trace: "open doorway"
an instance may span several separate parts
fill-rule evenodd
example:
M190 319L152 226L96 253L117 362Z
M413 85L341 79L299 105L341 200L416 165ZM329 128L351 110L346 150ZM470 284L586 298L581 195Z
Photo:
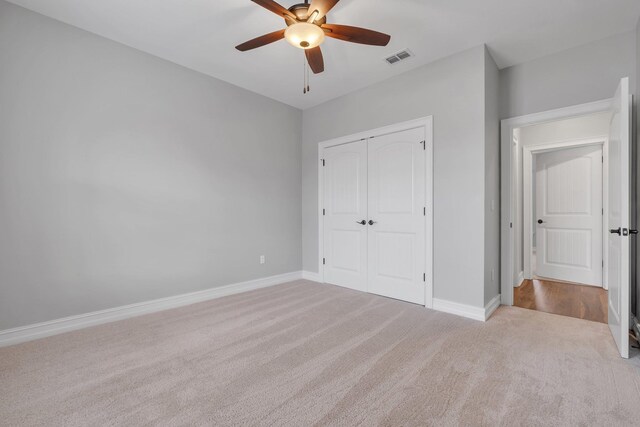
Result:
M522 279L514 283L514 305L521 307L599 322L607 324L606 258L606 245L607 239L605 219L608 209L607 201L608 161L604 156L608 151L608 136L611 111L516 128L522 156L522 228Z
M528 277L554 280L604 288L604 259L603 242L607 239L603 234L604 211L603 188L603 173L604 165L603 146L605 142L536 152L531 155L533 173L525 183L525 209L531 213L525 216L523 226L530 239L525 239L525 254L530 260Z
M630 316L630 280L634 275L630 240L637 231L632 226L631 178L632 174L630 134L631 98L628 78L623 78L611 99L503 120L501 126L501 282L502 304L521 306L589 320L606 321L622 357L628 357Z

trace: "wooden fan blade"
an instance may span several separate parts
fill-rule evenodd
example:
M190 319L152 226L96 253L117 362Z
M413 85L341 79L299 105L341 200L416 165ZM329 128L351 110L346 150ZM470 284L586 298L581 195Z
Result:
M321 19L323 17L337 4L339 0L312 0L310 6L308 10L310 16L314 11L318 11L318 16L316 17L316 21Z
M265 8L282 17L287 16L295 20L296 16L291 12L276 2L272 0L250 0L255 3Z
M305 54L310 67L314 74L322 73L324 70L324 62L322 53L320 47L317 47L305 50Z
M355 43L378 46L385 46L389 43L391 36L386 34L362 28L343 25L329 24L325 24L321 26L325 31L326 36Z
M263 46L274 42L283 39L285 30L283 29L267 34L261 36L248 41L237 46L236 45L236 49L243 52Z

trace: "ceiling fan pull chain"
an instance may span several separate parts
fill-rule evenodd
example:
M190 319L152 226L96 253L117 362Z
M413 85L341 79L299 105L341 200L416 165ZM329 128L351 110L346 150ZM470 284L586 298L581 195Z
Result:
M308 68L306 55L303 50L303 94L307 94L310 90L309 79L309 68Z
M303 51L303 94L306 94L307 92L306 73L306 59Z
M310 87L309 83L310 77L309 71L309 67L308 64L305 68L306 72L306 89L307 93L310 92ZM305 56L305 65L306 63L306 54Z

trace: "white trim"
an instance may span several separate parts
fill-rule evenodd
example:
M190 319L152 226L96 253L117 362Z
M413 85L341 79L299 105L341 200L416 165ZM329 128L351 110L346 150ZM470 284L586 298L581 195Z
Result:
M319 143L319 148L323 149L329 147L345 144L373 137L377 137L393 133L431 125L432 123L433 116L428 116L421 118L394 124L370 130L359 132L354 134L336 138ZM323 153L320 149L319 154Z
M320 273L313 272L307 271L302 271L302 278L306 280L312 281L320 283L323 283Z
M485 304L484 313L484 321L488 320L491 316L498 308L501 304L501 295L499 294L493 298L486 306Z
M515 234L513 230L519 225L514 217L516 209L515 202L512 197L512 188L514 176L514 169L512 164L513 152L513 130L519 127L603 112L611 110L612 99L605 100L588 103L501 120L501 254L501 273L500 277L502 301L503 305L513 305L513 286L514 270L513 266L514 254L514 242Z
M442 299L433 298L433 309L439 311L460 316L479 321L487 321L490 317L500 305L502 295L498 294L483 308L459 303Z
M431 116L426 119L425 138L425 180L426 196L425 201L426 205L425 228L425 269L426 273L425 290L425 307L429 308L433 306L434 279L433 268L434 234L433 230L434 216L434 151L433 128L433 118Z
M433 309L439 311L464 317L480 321L484 321L484 309L479 307L472 306L441 299L433 298Z
M426 274L425 289L425 307L433 308L433 188L433 166L434 162L433 149L433 115L421 118L412 120L354 134L333 139L318 143L318 247L318 259L319 271L317 281L324 283L324 269L323 260L324 244L323 221L322 215L324 190L323 185L323 171L322 164L324 149L326 148L358 141L376 136L380 136L421 127L425 127L425 159L426 199L427 203L425 221L426 221L425 234L426 249L425 254L425 270Z
M73 316L11 329L0 331L0 347L7 346L106 323L183 306L280 284L301 279L304 275L299 271L269 277L252 280L225 286L138 303Z
M523 271L520 271L516 280L516 281L513 286L516 287L520 287L524 281L525 280Z
M523 242L524 279L533 279L531 262L533 254L533 241L532 241L534 222L532 216L533 196L533 155L562 149L584 147L595 145L601 146L603 159L602 176L602 207L603 211L602 218L603 235L602 246L602 287L607 290L608 264L607 250L609 234L606 229L609 208L608 203L608 135L584 138L551 143L536 144L522 147L523 153L522 161L523 167Z

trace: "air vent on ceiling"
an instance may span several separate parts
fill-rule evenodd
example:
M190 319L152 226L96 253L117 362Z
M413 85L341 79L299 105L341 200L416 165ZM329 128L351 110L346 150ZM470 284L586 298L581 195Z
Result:
M385 59L388 64L393 65L402 61L410 58L414 56L412 52L410 51L411 50L405 49Z

